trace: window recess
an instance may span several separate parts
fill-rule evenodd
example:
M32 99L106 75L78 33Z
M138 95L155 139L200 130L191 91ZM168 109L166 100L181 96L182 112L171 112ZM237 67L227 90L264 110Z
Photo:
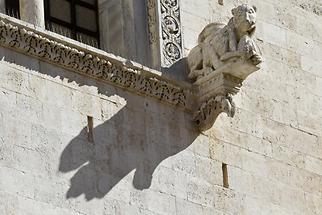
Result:
M14 17L18 19L20 19L19 6L19 0L5 0L5 6L6 14L9 16Z
M99 47L99 38L98 15L98 5L97 0L45 0L45 11L46 29L70 38L74 39L78 41L94 47Z

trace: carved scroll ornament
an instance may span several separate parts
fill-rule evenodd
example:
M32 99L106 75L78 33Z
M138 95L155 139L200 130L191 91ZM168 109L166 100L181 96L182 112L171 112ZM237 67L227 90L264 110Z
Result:
M189 73L188 77L193 80L198 92L197 107L194 118L200 129L201 130L207 130L213 125L218 115L222 112L226 112L228 116L233 117L235 112L235 105L231 97L238 93L243 81L252 73L260 69L259 65L262 61L261 53L254 41L253 37L256 27L256 8L244 4L237 7L232 10L233 17L229 21L227 25L216 23L212 23L206 26L199 36L198 41L198 45L192 49L188 56Z
M161 44L162 52L162 66L168 67L177 61L182 58L182 39L180 21L180 17L179 0L160 0L161 18L161 26L162 46Z

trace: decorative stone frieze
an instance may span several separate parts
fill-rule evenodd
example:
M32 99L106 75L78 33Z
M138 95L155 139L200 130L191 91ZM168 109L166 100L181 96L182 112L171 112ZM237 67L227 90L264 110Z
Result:
M216 23L212 23L206 26L199 36L198 41L198 45L191 50L188 57L188 63L190 70L188 75L193 81L196 88L197 100L197 107L194 115L194 119L201 130L206 130L211 127L220 113L225 112L228 116L233 117L235 112L235 105L231 97L238 93L243 81L252 73L260 69L259 65L262 61L261 54L253 39L256 26L256 8L244 4L233 9L232 12L233 16L230 20L227 25Z
M39 59L76 72L95 78L140 94L147 95L176 106L187 108L187 96L184 88L174 82L160 76L157 71L153 72L150 69L132 65L136 63L117 57L113 58L114 55L102 54L102 51L92 48L81 48L77 42L73 43L59 39L53 33L43 30L37 30L26 23L1 14L0 17L0 45L14 50L24 54L39 58Z
M177 61L182 58L182 39L180 19L180 15L179 0L160 0L161 19L162 43L162 49L161 62L163 67L168 67Z
M180 18L180 7L179 0L147 0L148 14L148 23L150 43L152 55L153 60L163 67L169 67L183 57L182 48L182 38Z

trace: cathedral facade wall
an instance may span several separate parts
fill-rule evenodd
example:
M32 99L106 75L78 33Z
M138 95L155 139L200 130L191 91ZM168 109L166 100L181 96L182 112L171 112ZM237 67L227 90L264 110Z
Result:
M237 109L233 119L221 113L210 130L200 132L194 123L191 111L142 94L137 94L86 75L80 74L4 47L0 47L0 214L73 214L77 215L104 214L108 215L139 214L153 215L162 214L190 215L205 214L322 214L322 83L322 26L321 5L318 0L309 2L297 0L279 1L271 0L246 2L257 7L257 27L255 37L264 58L261 69L248 77L244 82L240 92L234 98ZM204 26L212 22L227 23L231 15L231 9L246 1L223 1L223 6L212 0L180 0L180 12L183 52L184 58L197 43L197 39ZM121 38L123 42L130 42L132 51L136 49L132 40ZM137 60L144 63L149 57L138 56ZM130 7L130 1L123 1L128 12ZM110 7L105 1L101 1L101 7ZM109 16L104 10L100 16ZM135 52L128 54L135 58Z
M322 82L320 69L321 65L322 36L321 19L321 4L317 1L310 2L302 1L273 1L247 1L246 3L257 6L257 27L255 35L256 41L263 53L264 60L261 70L253 74L244 82L240 92L235 101L238 111L234 118L229 118L222 114L213 127L206 134L210 139L210 157L214 160L227 163L229 171L231 195L225 197L227 204L224 210L226 214L317 214L321 213L321 192L319 188L321 184L321 152L322 148L321 129L322 116L321 111L321 90ZM197 44L198 35L206 24L213 22L227 23L231 15L231 9L238 5L242 1L223 1L225 5L221 5L216 1L182 1L182 20L185 55Z

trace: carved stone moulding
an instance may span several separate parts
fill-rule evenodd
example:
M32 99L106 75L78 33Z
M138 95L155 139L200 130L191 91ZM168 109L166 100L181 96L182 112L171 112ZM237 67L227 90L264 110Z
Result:
M161 49L162 49L161 62L162 66L167 67L171 66L175 62L182 58L182 39L180 19L180 9L179 0L160 0L161 20L161 36L162 40Z
M158 16L160 27L159 38L160 36L161 67L169 67L183 57L182 48L182 38L180 16L180 5L179 0L158 0Z
M31 25L22 21L0 14L0 46L12 49L16 51L56 65L93 78L108 82L108 83L131 91L136 93L153 97L169 104L184 108L188 108L187 101L187 93L186 89L173 81L162 77L157 72L142 66L134 62L130 62L125 59L106 53L102 51L79 43L47 31L38 29Z
M169 67L182 58L183 56L181 24L180 19L180 4L179 0L147 0L148 22L149 38L150 46L152 54L152 61L153 66L157 68L164 67Z
M218 69L209 73L195 82L195 87L196 93L198 97L196 101L196 105L194 114L193 118L200 130L203 131L210 129L221 112L225 112L229 117L234 117L236 107L233 101L233 95L238 93L242 85L243 80L249 75L259 69L259 67L245 61L241 59L239 59L229 64L225 65Z

